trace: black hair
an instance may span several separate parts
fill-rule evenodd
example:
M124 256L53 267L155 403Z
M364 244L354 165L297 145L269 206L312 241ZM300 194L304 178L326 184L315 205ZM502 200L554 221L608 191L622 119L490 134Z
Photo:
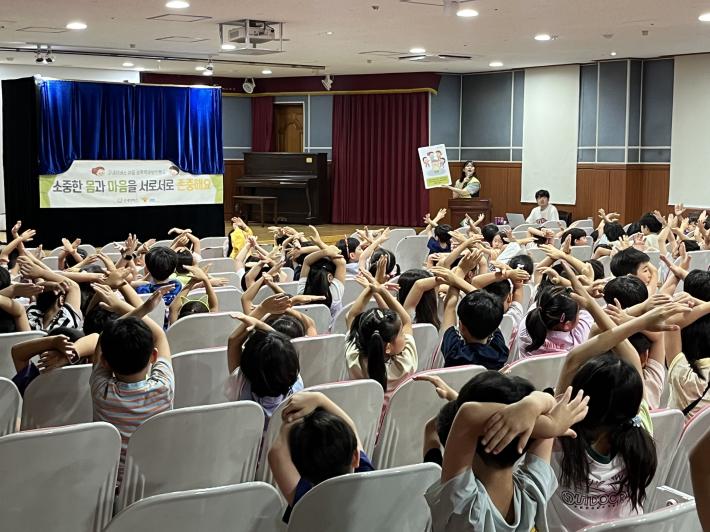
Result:
M377 263L383 255L387 255L387 262L386 273L390 276L394 270L394 276L399 276L401 272L400 267L397 263L395 253L383 248L378 248L371 254L369 272L374 276L376 275Z
M440 410L436 418L435 424L438 437L441 445L445 447L452 425L459 408L456 401L449 401Z
M536 293L534 298L537 304L542 293L542 289L552 286L557 286L551 280L549 276L545 273L543 274ZM566 271L561 263L558 263L551 266L550 268L556 272L560 277L564 279L568 279L569 277ZM577 272L576 271L573 267L573 271Z
M18 250L19 249L15 248L9 253L8 258L8 266L7 264L8 269L13 269L16 265L18 259L20 255Z
M145 266L150 273L154 281L162 281L168 279L176 270L178 263L177 253L173 250L166 247L161 246L151 248L145 257Z
M658 221L652 212L647 212L640 217L639 224L642 226L646 226L651 233L659 233L662 229L663 226L661 222Z
M244 346L240 367L246 378L250 381L252 392L260 397L279 397L288 393L296 382L300 371L298 355L289 337L278 332L255 329L250 334Z
M258 264L254 263L254 265L250 267L247 271L242 277L240 283L243 292L247 290L246 281L246 274L252 268L256 268ZM260 270L258 274L255 276L254 281L255 282L262 278L263 274L269 272L270 268L267 266L263 266ZM274 278L275 282L279 280L278 273Z
M535 351L543 345L546 339L548 331L553 329L556 325L570 321L574 321L577 317L579 308L577 302L570 297L571 289L563 286L551 285L538 288L538 306L529 313L526 318L526 327L532 342L524 349L528 352Z
M64 261L65 263L65 268L69 268L73 267L77 265L79 261L76 260L72 254L67 254ZM87 252L83 249L79 248L74 251L84 260L87 256Z
M339 240L336 244L336 246L340 251L343 257L346 261L346 263L350 263L354 260L350 257L350 253L354 253L356 249L360 246L360 241L356 239L351 237L346 240L344 239Z
M306 281L303 295L325 296L325 300L319 302L330 308L332 304L332 295L330 289L330 283L328 279L328 274L335 275L336 270L336 266L329 258L325 257L311 264Z
M645 284L639 278L631 276L621 276L611 280L604 286L604 299L607 304L611 305L615 305L615 299L617 299L623 309L631 307L644 302L648 299L648 290Z
M614 242L622 239L625 234L625 232L622 225L617 222L612 222L604 225L604 234L606 235L609 242Z
M710 301L710 271L696 270L691 270L686 277L684 281L684 291L691 295L693 297L706 302Z
M696 251L700 251L700 247L699 243L693 240L684 240L678 245L684 245L685 247L686 252Z
M193 266L194 263L192 251L185 249L175 253L177 256L177 260L176 273L182 275L186 275L190 272L183 267L188 266Z
M305 258L311 253L306 253L298 256L295 260L296 263L302 266L305 260ZM308 241L306 242L301 242L301 246L302 248L315 246L314 242Z
M86 314L83 324L83 330L86 335L95 334L93 333L101 334L103 331L107 323L118 320L121 315L116 312L110 311L101 307L100 305L96 305Z
M616 277L628 275L636 275L640 266L644 263L647 263L651 260L647 254L632 247L620 251L611 259L610 266L611 273Z
M233 249L231 237L231 235L236 231L233 229L228 233L227 238L227 251L225 255L226 257L230 257L232 253Z
M597 241L599 237L599 231L596 229L595 228L589 236L595 241Z
M682 351L695 374L702 380L706 380L699 365L699 360L710 358L710 316L706 315L698 319L681 330Z
M501 280L493 282L483 287L483 290L500 298L503 303L512 292L512 286L510 281L506 279Z
M46 336L56 336L63 335L67 337L69 341L73 343L84 337L85 333L78 329L67 327L57 327L48 332Z
M626 235L630 237L635 234L640 233L642 232L641 227L641 223L637 222L632 222L626 229Z
M137 317L128 317L119 320L109 321L105 323L100 339L100 344L103 357L115 374L127 376L136 374L145 370L148 365L155 346L152 332L147 324Z
M447 224L440 224L434 228L433 233L436 238L442 243L446 243L450 241L452 237L449 233L452 231L452 227Z
M357 450L357 438L351 426L342 418L319 407L304 417L301 422L294 425L289 434L288 441L291 458L293 464L302 478L315 485L332 478L348 474L351 469L354 455Z
M502 301L496 296L485 291L477 290L466 295L459 304L457 311L457 315L463 326L465 326L471 336L476 339L481 340L489 338L499 327L504 315L504 309Z
M535 391L534 385L529 381L523 378L515 376L511 377L494 370L488 370L477 375L471 379L462 387L456 402L459 408L468 402L487 403L496 403L508 405L517 403ZM515 439L498 454L484 452L486 447L479 442L483 438L479 438L476 451L479 456L486 466L501 469L511 467L522 456L518 451L518 438Z
M11 285L12 279L9 269L0 267L0 290L8 287Z
M491 223L484 226L481 230L482 235L484 240L491 245L494 239L499 233L499 229L497 225Z
M547 197L549 201L550 195L550 194L547 190L543 189L539 190L535 193L535 198L536 200L540 198L541 197Z
M642 505L646 497L646 489L656 472L657 458L653 438L641 427L634 426L632 419L637 416L643 397L643 382L637 370L628 362L611 353L605 353L590 359L577 372L572 381L573 397L582 389L590 397L588 413L584 419L572 426L578 438L559 438L563 451L561 466L560 486L584 488L589 491L591 483L587 447L606 434L611 447L611 454L622 458L624 467L616 484L617 496L626 493L634 510Z
M474 171L472 175L474 177L478 178L477 173L475 169L475 162L470 160L465 162L464 163L462 167L462 175L460 179L460 181L464 181L462 180L465 179L466 175L465 168L467 165L472 164L474 167Z
M571 245L574 246L576 240L587 237L586 231L582 229L578 228L571 228L564 232L560 239L563 244L569 235L571 238Z
M34 304L38 310L44 313L56 303L58 299L65 296L64 291L58 294L51 290L47 290L49 291L44 291L37 295L36 299Z
M508 264L511 269L522 269L532 276L534 271L534 263L531 257L527 255L517 255L510 259Z
M387 392L386 344L394 342L402 328L402 323L398 314L390 309L369 309L354 318L345 343L353 342L362 356L367 360L367 371L369 378L377 381Z
M436 289L431 289L424 292L416 306L414 319L415 323L428 323L434 325L438 330L441 326L441 322L438 315L438 302ZM401 274L398 281L399 285L398 300L403 306L416 281L433 277L432 273L426 270L420 269L411 269Z
M599 260L595 259L590 259L583 262L592 266L595 281L605 278L605 273L603 264Z
M303 337L306 335L306 330L302 322L294 316L287 314L270 315L265 321L266 324L272 327L275 331L283 334L291 339Z
M630 336L628 339L638 354L640 355L646 352L651 348L652 344L651 340L647 336L640 332L638 332Z
M182 318L197 314L210 312L208 305L202 301L186 301L181 307L178 314L178 320Z

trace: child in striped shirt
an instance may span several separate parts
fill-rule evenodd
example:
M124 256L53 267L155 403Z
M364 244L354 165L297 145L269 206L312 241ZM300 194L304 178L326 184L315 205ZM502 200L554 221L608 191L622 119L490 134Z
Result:
M105 325L94 359L94 366L90 381L94 421L103 421L114 425L121 433L122 445L117 485L120 486L124 474L125 456L129 438L141 424L154 415L173 409L175 382L169 346L164 332L161 327L148 317L138 317L150 311L147 301L143 306ZM162 298L162 292L157 292L149 301Z

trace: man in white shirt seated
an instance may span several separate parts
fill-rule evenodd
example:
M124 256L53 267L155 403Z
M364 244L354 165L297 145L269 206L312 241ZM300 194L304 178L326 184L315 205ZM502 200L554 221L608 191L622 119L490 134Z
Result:
M532 210L526 221L528 223L542 224L548 221L559 221L559 215L555 206L549 203L549 192L543 189L536 192L535 196L538 206Z

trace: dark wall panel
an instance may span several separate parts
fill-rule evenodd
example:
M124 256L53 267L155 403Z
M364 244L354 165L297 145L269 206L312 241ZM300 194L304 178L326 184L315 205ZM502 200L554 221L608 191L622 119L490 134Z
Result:
M463 77L462 132L462 146L471 147L493 147L510 146L511 136L511 114L512 72L490 74L468 75ZM462 154L462 158L467 157Z
M513 113L513 147L522 147L523 135L524 94L525 76L525 71L515 71L514 76ZM517 161L522 159L513 159Z
M223 145L225 149L237 147L242 148L251 148L251 98L222 96L223 119L222 123L223 135ZM224 157L231 158L235 158L229 156L226 152Z
M599 68L599 76L598 146L625 146L626 138L626 111L627 89L627 62L623 61L601 62Z
M674 63L673 58L663 60L645 61L643 68L641 140L641 146L670 146L671 139ZM642 163L644 157L642 152Z
M333 96L327 95L312 95L310 98L310 142L306 142L311 146L320 147L332 147L332 116Z
M459 146L459 136L461 92L461 76L445 75L441 78L437 95L431 94L430 123L430 144L445 144L447 148Z
M629 98L629 125L628 146L639 146L640 136L640 114L641 96L642 74L642 67L643 63L640 61L630 61Z
M597 97L598 70L598 66L596 65L583 65L580 69L580 92L579 141L578 139L579 146L596 146Z

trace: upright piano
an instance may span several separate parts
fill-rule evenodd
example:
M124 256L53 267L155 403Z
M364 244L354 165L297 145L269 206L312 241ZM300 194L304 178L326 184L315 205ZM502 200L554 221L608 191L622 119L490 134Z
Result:
M278 198L278 210L279 218L284 217L289 224L297 223L318 225L331 222L331 194L327 174L327 153L287 153L273 152L263 153L259 152L253 153L249 152L244 154L245 173L243 177L236 180L236 186L243 189L242 195L273 196Z

